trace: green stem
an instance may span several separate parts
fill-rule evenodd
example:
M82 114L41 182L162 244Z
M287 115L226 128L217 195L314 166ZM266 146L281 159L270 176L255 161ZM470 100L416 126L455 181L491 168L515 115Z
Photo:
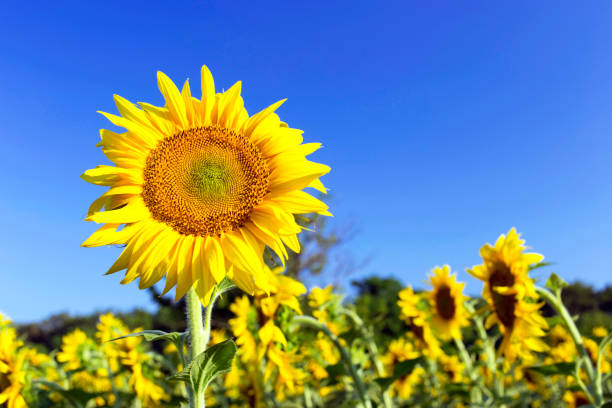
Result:
M342 308L340 312L351 318L361 333L365 341L377 374L379 377L383 377L385 374L383 363L379 358L378 347L370 331L366 329L364 322L357 313L349 309ZM392 408L392 401L388 389L382 393L383 401L384 408Z
M366 389L364 384L357 372L352 362L350 354L347 349L343 347L338 338L325 324L320 322L312 317L308 316L295 316L292 322L321 331L327 335L327 336L334 344L339 351L342 359L348 369L351 376L354 382L357 393L365 408L372 408L371 402L367 397Z
M313 408L313 405L311 391L309 387L305 385L304 390L304 396L305 404L306 408Z
M482 403L482 394L479 385L476 384L478 377L477 373L473 369L473 365L472 360L466 348L464 343L461 338L454 338L454 342L459 352L460 357L465 364L467 373L470 380L473 384L473 388L470 392L470 398L472 403Z
M221 293L214 287L209 304L205 309L204 330L204 349L210 341L211 328L212 324L212 314L214 306L217 300Z
M204 352L207 342L205 341L206 331L210 334L210 326L207 331L203 328L202 313L202 306L199 297L192 287L187 294L187 313L188 327L190 339L190 356L192 360L201 353ZM197 393L192 388L189 394L189 408L205 408L204 392Z
M544 288L536 286L535 291L551 305L562 319L572 338L582 358L589 380L589 390L592 390L592 397L597 407L603 405L603 394L601 384L596 375L594 366L586 349L584 346L581 335L572 318L562 301L561 296L561 291L559 290L554 293Z
M483 323L483 319L475 314L475 311L472 305L466 302L465 307L472 316L476 324L476 330L479 338L483 344L487 357L487 366L493 378L493 382L494 390L493 388L494 398L501 398L503 395L503 385L499 379L496 367L496 357L493 345L491 341L488 337Z

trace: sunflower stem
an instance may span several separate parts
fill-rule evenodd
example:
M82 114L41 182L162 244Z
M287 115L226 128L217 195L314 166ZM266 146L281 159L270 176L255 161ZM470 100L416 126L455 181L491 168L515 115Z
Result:
M208 331L203 327L202 312L202 306L199 297L193 287L187 292L187 319L190 341L190 358L193 359L205 350L206 344L206 331L210 336L210 319L208 322ZM192 387L188 387L192 389L189 393L189 408L205 408L204 392L197 393ZM213 309L210 306L206 309Z
M565 307L562 301L560 289L554 293L542 287L535 286L535 290L557 312L562 319L572 338L582 358L589 380L589 393L593 400L596 406L601 406L604 401L602 388L601 384L596 375L594 366L582 340L581 334L576 326L574 321L569 312Z
M460 337L454 338L454 342L459 352L460 357L463 361L465 365L470 381L475 385L470 393L471 403L482 403L482 395L479 384L475 384L478 382L478 374L474 371L473 366L472 360L466 348L464 343Z
M320 322L314 318L309 316L302 316L301 315L293 317L293 323L312 328L316 330L321 331L332 341L340 353L342 360L349 371L349 373L353 380L358 395L364 408L372 408L371 403L367 396L367 392L364 384L353 364L350 353L341 343L337 336L328 328L326 324Z
M491 374L493 381L493 397L494 399L503 397L503 385L500 380L497 371L496 357L493 342L489 338L485 329L482 317L476 315L473 305L466 301L465 306L468 311L473 317L475 323L478 336L482 342L487 356L486 364Z
M361 333L365 341L373 364L379 377L383 377L385 373L383 364L379 357L378 347L370 330L367 329L362 319L358 315L357 313L352 310L341 307L340 312L351 318ZM383 401L383 406L386 408L392 408L392 401L388 390L386 390L382 393Z

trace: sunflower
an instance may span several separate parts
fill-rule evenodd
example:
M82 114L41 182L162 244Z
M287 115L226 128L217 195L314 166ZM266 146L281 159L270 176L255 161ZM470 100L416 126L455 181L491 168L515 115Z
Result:
M252 333L251 330L255 324L256 315L255 310L251 308L251 304L248 297L245 295L235 299L230 306L230 310L237 316L229 320L229 324L236 339L236 343L238 346L238 354L243 363L252 363L257 361L257 346L255 338Z
M319 143L302 144L302 131L290 128L274 112L285 100L280 101L251 116L244 110L240 81L223 93L216 93L211 72L204 66L202 70L202 99L192 97L188 80L180 91L165 74L158 72L158 86L165 99L164 108L142 103L137 106L115 94L115 100L120 116L101 112L115 125L127 129L123 134L101 129L101 150L115 166L100 165L85 172L81 177L86 181L111 188L90 206L86 220L104 224L81 245L88 247L121 244L127 245L106 274L127 270L122 283L129 283L138 278L140 289L148 288L165 276L164 294L176 286L175 301L181 298L194 286L203 304L207 305L215 285L227 276L246 293L253 294L257 288L268 292L270 276L264 268L263 253L267 245L284 262L288 256L285 246L296 252L301 249L296 235L303 229L295 222L294 214L316 213L330 216L325 204L302 190L308 187L327 192L319 178L331 170L328 166L308 161L306 157L321 147Z
M456 283L456 274L450 275L450 268L447 264L441 268L437 267L433 269L433 276L430 276L430 281L433 289L429 294L429 300L434 306L431 324L436 333L443 339L447 340L451 338L461 338L461 328L469 325L468 314L464 306L464 302L466 298L462 293L465 283Z
M401 316L410 327L411 331L409 335L413 337L418 346L427 357L436 358L442 353L439 342L433 333L429 324L431 308L424 293L415 294L412 287L408 286L398 293L399 298L398 303L401 310Z
M500 350L511 362L519 355L528 359L532 351L544 351L549 348L539 337L544 336L547 326L546 320L537 312L543 304L532 302L538 299L533 282L528 275L529 267L540 262L544 257L536 253L524 253L525 248L524 242L513 227L506 236L502 234L493 246L486 244L481 248L480 253L484 263L467 270L471 275L485 282L482 294L492 312L486 320L487 329L497 322L503 337Z
M57 354L57 359L59 362L64 364L64 369L69 371L83 369L84 356L88 351L95 349L95 344L81 329L76 329L70 333L63 336L62 341L61 349Z
M256 293L255 304L265 317L273 318L277 310L280 305L285 305L292 309L298 314L302 313L298 297L306 292L304 285L298 281L287 276L280 275L284 268L278 267L272 270L270 283L271 285L268 295L264 291L258 290Z
M28 405L23 397L22 392L26 384L26 371L24 367L26 364L27 354L23 347L23 342L18 339L16 330L12 327L8 326L9 320L5 320L6 325L0 326L0 406L4 406L5 403L8 408L26 408Z
M413 343L403 338L399 338L391 341L387 351L381 358L388 376L394 375L395 366L402 361L410 360L418 358L420 354L415 348ZM408 399L413 393L414 387L420 383L423 379L424 371L422 367L416 366L410 373L399 378L392 384L392 394L396 394L403 399Z

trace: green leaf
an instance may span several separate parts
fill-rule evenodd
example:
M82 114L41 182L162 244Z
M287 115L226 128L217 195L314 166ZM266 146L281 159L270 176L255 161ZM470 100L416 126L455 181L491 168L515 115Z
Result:
M528 267L529 272L530 271L544 267L552 265L554 265L554 263L552 262L539 262Z
M528 369L545 375L573 375L575 368L575 363L562 362L548 365L540 365L536 366L528 367Z
M176 380L185 381L189 380L196 393L203 393L213 379L220 375L231 371L232 362L237 350L235 343L231 340L226 340L209 348L197 356L180 372L170 377L169 380Z
M564 288L568 286L568 285L569 284L556 274L552 273L547 281L545 286L552 290L556 295L559 292Z
M345 365L342 361L332 365L327 365L325 368L331 380L337 381L341 376L346 375L346 367Z
M410 374L416 365L422 362L422 358L420 357L415 359L407 360L397 363L394 367L394 372L392 377L384 377L375 379L381 388L383 392L394 382L398 379L406 375Z
M229 278L225 277L217 286L217 289L220 295L229 291L237 287L234 284Z
M175 343L185 334L176 332L168 333L163 331L157 330L144 330L144 331L133 333L115 338L108 340L108 342L122 339L130 337L134 337L143 336L146 341L167 340L173 341Z

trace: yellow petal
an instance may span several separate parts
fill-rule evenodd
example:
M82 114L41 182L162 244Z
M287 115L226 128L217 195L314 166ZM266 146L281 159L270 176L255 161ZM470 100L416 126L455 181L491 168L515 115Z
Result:
M213 276L216 282L219 283L223 280L226 274L224 260L223 251L219 242L218 238L208 236L204 243L204 248L206 257L207 258L203 261L208 262L208 269Z
M89 216L84 220L91 221L98 223L115 223L120 224L136 222L151 217L148 209L140 197L133 200L127 205L121 208L109 211L103 211L97 212Z
M164 97L169 111L175 122L183 129L187 129L188 127L185 104L181 94L175 84L171 81L169 77L159 70L157 73L158 85L160 91Z
M202 125L207 125L211 124L211 113L216 103L216 96L215 91L214 80L211 73L209 69L204 65L201 70L201 79L202 97L201 101L202 121Z

